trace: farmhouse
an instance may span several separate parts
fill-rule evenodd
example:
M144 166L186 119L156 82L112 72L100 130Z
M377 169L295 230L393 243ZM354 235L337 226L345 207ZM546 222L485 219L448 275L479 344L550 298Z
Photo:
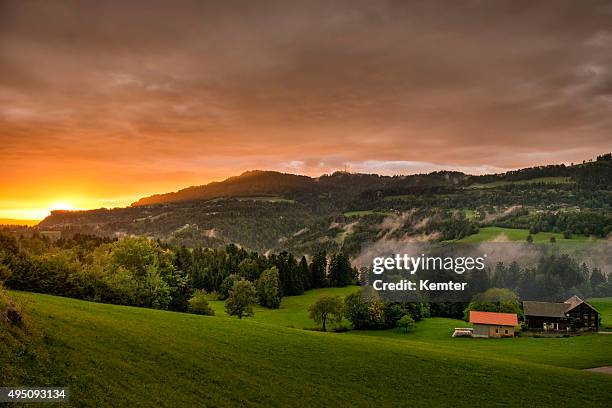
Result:
M575 331L592 330L597 331L599 328L599 313L589 304L576 296L572 296L571 298L562 303L528 301L524 301L523 306L525 318L525 326L530 330L561 331Z
M500 313L490 312L470 311L470 323L474 325L472 337L482 337L487 338L491 337L495 338L504 337L513 337L515 328L518 324L518 319L516 314L512 313Z

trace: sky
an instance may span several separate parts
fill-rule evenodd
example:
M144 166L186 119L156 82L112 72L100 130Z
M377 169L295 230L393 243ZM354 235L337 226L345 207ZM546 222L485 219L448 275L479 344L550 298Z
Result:
M543 164L580 162L612 149L612 1L334 1L120 1L0 1L0 218L44 218L50 209L83 209L129 205L138 198L222 179L252 169L269 169L314 176L339 170L385 174L408 174L446 169L478 174Z

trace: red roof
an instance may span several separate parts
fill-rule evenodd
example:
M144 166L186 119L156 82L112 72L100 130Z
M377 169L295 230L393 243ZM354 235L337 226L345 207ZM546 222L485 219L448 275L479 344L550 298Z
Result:
M470 311L470 317L469 322L475 324L489 324L494 325L513 326L517 326L518 324L517 314L511 313L482 312L478 311Z

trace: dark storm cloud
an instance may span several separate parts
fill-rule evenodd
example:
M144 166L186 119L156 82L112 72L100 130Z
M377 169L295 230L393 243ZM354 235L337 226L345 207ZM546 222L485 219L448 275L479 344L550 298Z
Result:
M603 1L501 2L497 1L413 2L332 1L312 2L154 2L150 1L114 2L2 1L0 9L0 119L4 160L23 161L25 156L39 160L90 161L97 166L124 171L130 162L170 174L190 172L203 177L242 170L246 167L275 168L314 173L348 165L354 170L408 172L451 166L474 172L562 161L578 161L609 149L612 129L612 3Z

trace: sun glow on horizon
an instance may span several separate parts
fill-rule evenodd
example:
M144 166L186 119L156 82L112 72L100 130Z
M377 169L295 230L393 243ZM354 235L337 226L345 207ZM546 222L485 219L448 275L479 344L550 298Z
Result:
M42 205L38 208L0 209L0 218L19 220L41 220L50 215L51 211L60 210L78 210L81 208L75 208L71 201L64 200L60 201L54 201L49 205ZM47 208L39 208L43 206Z
M49 208L49 212L57 210L76 210L72 204L73 203L71 203L67 201L63 201L59 202L54 202Z
M87 210L105 207L109 208L126 206L136 200L132 197L127 198L125 197L117 200L108 200L77 198L69 199L63 198L40 202L33 201L20 203L11 203L2 209L0 206L0 219L21 220L42 220L50 215L52 211L60 210L73 211Z

